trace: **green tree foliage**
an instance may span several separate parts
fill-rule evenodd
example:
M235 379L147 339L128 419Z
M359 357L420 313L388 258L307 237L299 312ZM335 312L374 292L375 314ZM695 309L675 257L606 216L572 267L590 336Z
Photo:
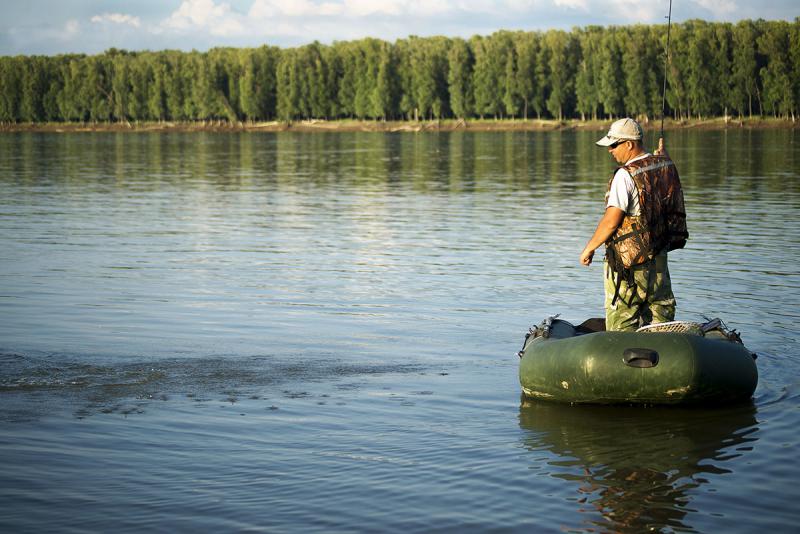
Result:
M327 92L326 82L328 65L323 59L321 45L317 42L298 48L296 54L291 56L294 62L294 81L296 85L297 111L300 117L305 118L317 117L324 118L329 115L329 104L330 96Z
M713 62L712 71L717 72L731 73L732 68L731 50L732 44L732 24L715 24L713 28L714 32L712 62ZM713 113L718 114L721 106L723 115L727 118L732 104L732 77L728 75L715 77L715 82L714 89L716 96L717 106Z
M333 44L331 59L332 67L335 73L336 99L334 106L336 115L343 117L354 117L356 112L355 105L358 81L357 76L358 56L355 43L349 42L341 42ZM283 53L291 53L290 49Z
M690 97L691 110L699 117L710 115L715 109L717 95L715 89L716 83L713 69L714 42L713 27L708 23L696 20L688 22L690 31L688 54L688 67L687 86Z
M183 65L185 58L182 54L173 51L166 54L163 62L164 76L164 97L163 104L166 108L165 115L170 120L184 120L191 117L186 115L185 110L185 102L186 98L185 91L190 85L186 84L182 75Z
M533 106L539 117L544 107L544 97L539 98L539 86L537 78L536 68L540 45L540 34L531 32L518 32L514 44L516 50L517 66L516 74L517 78L517 87L523 103L522 115L524 120L528 120L529 109Z
M759 69L756 39L757 35L756 27L752 21L740 21L732 30L732 48L730 100L731 105L738 113L740 117L746 113L752 117L753 111L754 98L758 98L759 93L758 80Z
M378 66L377 61L378 55L379 41L375 39L365 39L354 44L353 51L353 66L355 70L355 92L353 105L356 117L360 119L373 118L380 113L374 106L374 97L377 92Z
M276 117L277 91L276 69L280 56L280 49L276 47L264 46L257 49L253 52L253 60L255 64L255 96L258 107L253 114L247 117L253 120L268 120ZM329 92L330 94L330 79L328 81Z
M626 29L622 50L622 67L627 93L624 103L626 113L630 115L643 115L645 120L659 112L661 89L659 84L662 50L650 27L639 25Z
M207 55L207 71L206 100L210 119L226 118L230 123L238 120L241 114L239 107L239 85L238 81L241 76L240 67L236 50L231 48L216 48L210 50Z
M554 118L561 120L571 115L574 98L575 68L580 51L575 36L562 31L552 30L545 33L543 47L547 52L547 60L549 68L549 93L546 103L547 109Z
M128 107L127 111L129 116L134 120L144 120L157 118L149 115L149 108L148 104L149 96L149 89L152 83L152 74L149 62L147 60L149 54L135 54L130 64L129 79L130 88L129 93ZM200 85L200 79L195 86L199 91ZM197 118L205 118L201 116Z
M517 81L517 76L518 64L516 52L513 47L508 47L506 52L503 100L503 106L505 113L513 118L517 115L521 103L520 92Z
M200 103L198 99L199 91L198 75L202 59L199 53L193 52L183 58L181 71L177 74L182 92L183 106L181 116L185 118L189 118L196 119L200 117Z
M43 112L45 121L56 121L61 120L61 118L58 100L60 94L63 89L63 80L59 75L59 58L51 58L46 59L43 65L44 73L43 77L46 81L46 86L43 90L42 101Z
M160 57L148 57L150 65L151 82L147 94L147 115L160 121L167 119L166 88L168 75L166 62Z
M501 90L505 85L506 68L504 59L507 58L509 41L504 34L497 33L489 37L473 37L470 42L475 60L473 80L473 91L475 107L475 112L482 118L487 115L496 117L502 112L503 104L502 100L503 94Z
M317 42L294 48L217 48L204 52L130 52L113 48L100 55L77 55L0 57L0 122L204 120L245 121L356 118L376 120L493 117L581 118L616 117L626 113L647 120L661 115L666 37L666 24L617 27L587 27L566 31L528 32L499 31L489 36L475 36L469 39L413 36L393 43L371 38L325 45ZM729 24L694 20L672 26L671 51L667 66L666 112L679 119L698 116L767 114L795 119L800 107L800 17L793 22L756 20Z
M297 59L298 54L297 50L291 49L283 52L278 63L276 71L277 91L277 116L284 120L290 120L300 115L299 90Z
M770 31L763 33L757 40L759 51L765 56L766 64L760 71L761 78L763 82L764 103L767 110L776 116L796 116L797 107L796 94L794 90L796 83L792 76L796 71L797 67L791 63L791 48L793 28L786 22L774 23Z
M412 36L408 41L408 49L406 67L410 71L406 81L410 81L410 92L411 102L415 115L422 118L440 118L449 113L449 96L447 91L448 69L448 58L447 54L450 40L443 37L421 38Z
M598 53L599 61L598 99L603 108L605 115L609 118L618 117L624 113L624 102L625 96L624 83L625 79L622 68L622 51L620 45L620 33L612 29L604 33L601 39L601 47Z
M21 70L20 88L21 93L18 95L20 99L20 106L19 113L23 121L34 122L45 120L45 115L43 102L47 81L47 71L45 67L46 58L39 56L34 56L30 61L20 64Z
M389 43L383 42L379 42L377 52L377 70L375 84L371 97L371 108L373 117L385 120L390 117L394 117L396 104L396 94L395 89L397 85L395 66L395 61L393 57L393 51Z
M111 111L114 118L118 121L124 121L130 118L129 110L130 90L130 58L128 52L112 49L106 53L111 60L113 67L111 74L111 88L112 92Z
M14 121L22 119L19 102L22 93L21 78L21 72L24 61L17 58L7 57L0 57L0 120L5 121Z
M597 119L601 96L600 85L602 64L600 64L603 33L603 29L598 27L590 27L585 30L579 30L578 37L581 54L581 60L576 73L575 84L576 107L583 120L588 115L593 119Z
M689 32L683 25L674 25L672 31L669 56L667 60L667 74L668 82L666 94L666 102L675 119L682 119L689 116L691 108L688 87L688 77L689 67L688 56ZM666 46L666 38L661 46Z
M796 17L794 22L789 29L789 45L790 43L789 56L790 64L792 68L790 72L790 76L792 84L792 89L794 108L794 112L793 119L795 119L797 114L800 109L800 17Z
M462 119L472 115L473 106L472 83L472 68L474 61L470 47L464 40L456 38L452 41L448 55L448 88L450 96L450 106L455 116Z
M61 116L66 120L71 121L85 121L88 117L87 93L83 82L85 81L88 62L84 56L76 56L68 60L68 62L61 65L61 75L64 81L64 85L62 90L58 97L58 103Z

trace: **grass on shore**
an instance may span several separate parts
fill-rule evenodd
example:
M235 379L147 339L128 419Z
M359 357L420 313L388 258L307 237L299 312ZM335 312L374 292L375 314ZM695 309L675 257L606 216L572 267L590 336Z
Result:
M86 122L0 123L0 132L136 132L159 131L308 131L319 132L334 131L345 132L368 131L382 132L457 131L537 131L570 130L602 131L607 129L612 120L585 120L572 119L563 121L531 119L482 119L464 120L448 119L428 121L391 121L343 119L339 120L316 120L256 122L229 122L224 120L194 121ZM681 120L665 119L664 130L689 129L718 130L733 128L760 129L790 129L798 127L798 122L789 119L756 117L750 118L717 117L704 119ZM646 129L660 128L660 120L642 121Z

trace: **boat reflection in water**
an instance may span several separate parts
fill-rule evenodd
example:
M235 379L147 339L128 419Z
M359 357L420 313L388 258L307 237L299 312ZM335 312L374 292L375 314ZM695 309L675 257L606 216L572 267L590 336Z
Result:
M520 409L520 426L526 433L523 444L529 451L548 454L536 456L536 461L547 464L535 466L551 476L575 482L577 494L574 499L583 518L582 525L562 525L569 530L642 532L647 530L692 529L686 522L691 494L710 480L705 476L729 473L724 464L752 449L757 439L756 407L751 404L723 410L694 410L679 408L645 408L598 406L573 406L533 401L523 398Z

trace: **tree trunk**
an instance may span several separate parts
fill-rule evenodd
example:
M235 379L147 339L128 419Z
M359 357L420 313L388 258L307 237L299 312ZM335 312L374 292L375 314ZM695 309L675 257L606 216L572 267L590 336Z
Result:
M756 87L756 93L759 109L759 115L762 117L764 113L763 108L763 102L762 100L760 91Z

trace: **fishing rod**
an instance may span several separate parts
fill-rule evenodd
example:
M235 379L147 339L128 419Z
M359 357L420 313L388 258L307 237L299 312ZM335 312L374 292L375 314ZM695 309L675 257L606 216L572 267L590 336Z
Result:
M665 51L664 72L662 96L661 124L660 135L663 140L664 134L664 125L665 103L666 97L667 75L667 69L669 57L670 45L671 16L672 4L672 0L669 3L668 21L667 42Z

